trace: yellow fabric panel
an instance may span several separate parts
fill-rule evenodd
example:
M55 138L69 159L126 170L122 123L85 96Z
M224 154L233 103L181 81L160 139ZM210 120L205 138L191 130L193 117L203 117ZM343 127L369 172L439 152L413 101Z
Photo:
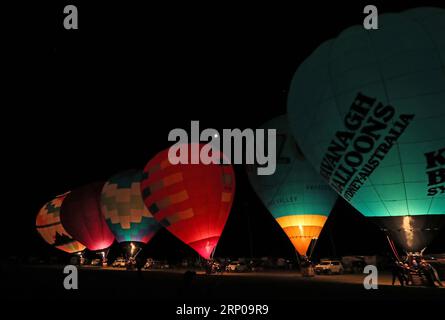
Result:
M45 240L47 242L52 245L55 241L55 235L57 231L60 231L60 229L58 225L54 225L46 227L43 228L39 228L38 231Z
M318 226L323 227L327 219L327 217L323 215L309 214L305 215L292 215L280 217L275 220L280 224L280 226L283 228L302 225L303 226Z
M327 219L327 217L323 215L291 215L282 217L276 219L292 243L299 254L306 255L308 249L312 239L317 239Z
M140 213L136 211L130 210L130 222L133 223L140 223L142 219L142 217Z
M130 216L121 216L119 220L120 220L120 225L122 229L126 229L126 230L130 229L131 225L130 226L131 218Z
M184 190L180 192L172 195L169 197L170 201L170 204L174 204L182 202L188 199L188 194L186 190Z
M58 246L55 248L57 248L64 251L68 253L73 253L83 251L86 247L84 246L80 243L76 241L74 241L70 243L65 245Z
M193 209L192 208L179 212L176 213L167 217L167 219L171 225L177 222L178 221L188 219L193 217L194 215Z
M222 192L222 196L221 201L224 202L230 202L232 198L232 193L230 192Z
M322 229L322 227L316 226L296 226L292 227L288 227L284 228L283 229L290 238L309 238L314 239L318 238L319 235Z
M131 192L126 191L122 192L117 192L117 189L116 191L113 195L115 196L115 199L116 203L121 203L119 204L125 203L129 203L131 202L131 198L132 196Z
M47 225L56 224L54 223L59 223L60 221L59 215L47 214L46 211L42 211L42 213L39 213L36 220L36 225L37 227L41 227Z
M141 193L140 184L141 183L132 183L131 188L130 194L133 195L139 195Z
M140 222L142 219L142 217L151 217L151 216L147 210L145 208L141 209L135 208L131 208L129 211L131 216L135 216L137 217L137 221L131 221L134 222Z
M164 198L156 203L157 205L160 209L164 209L171 205L172 204L174 204L182 202L188 199L188 194L186 190L184 190L174 194L173 194Z
M164 186L169 186L179 182L183 180L183 176L181 172L177 173L175 173L164 178L163 178L162 182L163 181Z
M105 215L104 213L105 218L110 219L112 219L111 220L113 224L118 223L119 223L119 218L118 211L115 209L109 210L111 209L105 209L101 211L105 213Z
M41 227L47 225L51 225L53 224L60 223L60 217L58 209L57 212L49 213L48 212L47 206L49 203L47 203L39 212L36 219L36 225L37 227ZM64 198L63 195L57 198L53 199L50 203L52 206L56 208L60 209L61 206Z
M295 239L291 239L291 241L293 245L297 252L301 255L307 255L307 251L309 247L312 240L311 238L293 238Z

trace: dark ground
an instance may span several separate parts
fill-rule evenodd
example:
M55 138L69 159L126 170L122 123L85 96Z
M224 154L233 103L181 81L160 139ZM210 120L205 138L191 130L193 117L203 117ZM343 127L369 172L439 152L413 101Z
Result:
M284 300L313 302L328 301L384 302L393 301L445 301L445 289L437 288L391 286L391 275L386 273L379 275L379 288L375 290L365 290L362 283L365 275L346 275L318 276L306 279L296 272L273 272L212 275L208 276L198 272L195 279L187 282L184 277L184 271L144 271L140 274L136 271L128 271L88 267L79 269L79 290L65 290L63 286L64 275L61 267L31 266L17 266L4 269L2 285L9 299L76 300L102 299L113 300L178 301L223 302L227 300L243 301Z

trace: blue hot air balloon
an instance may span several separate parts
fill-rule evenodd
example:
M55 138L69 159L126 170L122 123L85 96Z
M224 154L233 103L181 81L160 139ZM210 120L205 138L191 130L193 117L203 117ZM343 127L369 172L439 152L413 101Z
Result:
M313 248L333 206L337 198L336 193L330 188L305 159L289 131L287 118L284 114L267 122L260 128L267 129L277 129L276 157L277 165L273 175L258 175L256 168L248 167L248 177L252 186L262 201L285 232L300 255L309 255Z

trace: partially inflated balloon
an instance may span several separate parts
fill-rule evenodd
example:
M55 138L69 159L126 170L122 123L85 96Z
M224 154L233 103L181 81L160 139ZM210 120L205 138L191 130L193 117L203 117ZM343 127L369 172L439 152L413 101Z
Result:
M351 27L340 34L337 38L324 43L298 68L291 85L288 102L288 108L291 130L303 152L316 169L337 192L363 214L377 222L407 251L419 251L429 243L445 220L445 35L445 10L432 8L420 8L397 14L386 14L379 17L379 29L366 31L362 26Z
M160 226L145 206L142 197L140 187L142 176L142 171L131 170L114 176L107 181L102 190L101 200L103 213L107 223L119 243L124 242L135 242L148 243L158 230Z
M85 246L73 239L73 237L65 230L60 221L60 208L67 194L64 194L57 197L51 201L45 204L39 212L36 219L36 229L45 241L49 244L59 249L68 253L76 253L84 250Z
M92 251L103 250L111 246L114 240L114 236L110 230L101 211L100 204L100 197L103 183L93 183L79 188L71 192L64 201L61 208L60 217L62 224L67 231L76 239Z
M309 247L318 237L336 200L337 196L304 158L295 141L289 133L287 118L285 115L272 119L260 128L277 130L277 154L276 159L277 163L276 170L273 175L258 175L255 167L248 167L248 177L254 189L262 201L285 232L300 255L306 255Z
M156 155L145 167L141 188L145 204L157 221L185 243L191 247L206 259L210 258L217 244L223 230L230 211L233 200L235 188L235 178L232 165L223 164L181 164L173 165L168 161L168 149Z

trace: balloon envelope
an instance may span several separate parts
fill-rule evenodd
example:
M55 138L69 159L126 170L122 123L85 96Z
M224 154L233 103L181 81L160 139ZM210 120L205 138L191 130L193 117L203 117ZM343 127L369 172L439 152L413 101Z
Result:
M303 152L316 169L337 192L363 214L379 223L407 251L419 251L428 244L444 222L445 212L445 107L445 10L433 8L419 8L398 14L387 14L379 16L379 29L368 31L361 26L355 26L345 30L336 38L323 43L298 69L294 76L288 98L288 111L292 132Z
M100 204L100 197L103 183L93 183L79 188L71 192L66 198L62 205L60 216L62 224L67 231L76 239L92 251L103 250L109 247L114 242L114 237L107 224L101 211Z
M144 176L141 186L144 202L157 221L185 243L191 247L205 259L210 258L217 244L229 214L233 200L235 189L235 177L232 165L220 164L182 164L172 165L168 160L168 149L161 152L148 162L144 170Z
M329 187L304 158L295 141L290 134L288 127L287 117L283 115L266 122L261 129L277 129L277 143L276 147L277 153L277 164L275 173L271 175L258 175L255 167L249 165L248 177L254 189L262 201L285 232L299 254L306 255L309 247L318 237L337 198L336 193Z
M132 170L115 175L106 182L102 190L101 200L102 210L107 223L119 243L124 242L137 242L148 243L151 239L161 227L145 206L142 198L140 185L142 177L142 171Z
M46 242L60 250L70 253L76 253L84 250L85 246L73 239L73 237L65 230L60 221L60 209L63 202L67 195L66 193L58 196L51 201L45 204L39 212L36 218L36 228L38 232Z

